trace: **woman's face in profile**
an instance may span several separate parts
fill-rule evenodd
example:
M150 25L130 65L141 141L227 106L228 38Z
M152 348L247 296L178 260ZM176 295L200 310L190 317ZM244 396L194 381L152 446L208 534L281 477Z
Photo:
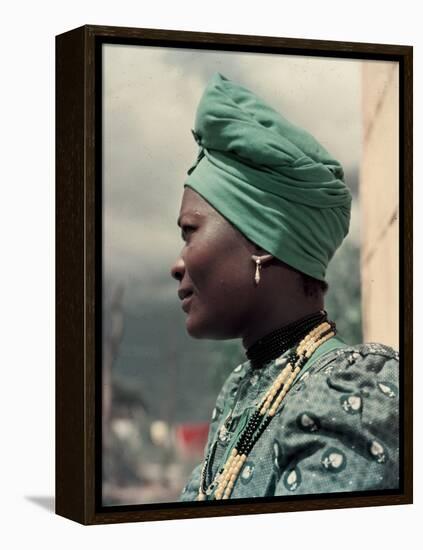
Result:
M182 307L186 313L186 327L189 335L198 338L227 339L241 337L252 314L254 294L254 264L251 257L256 247L249 241L198 194L190 188L185 188L178 221L184 245L180 254L171 269L172 276L179 281L178 295L182 302Z

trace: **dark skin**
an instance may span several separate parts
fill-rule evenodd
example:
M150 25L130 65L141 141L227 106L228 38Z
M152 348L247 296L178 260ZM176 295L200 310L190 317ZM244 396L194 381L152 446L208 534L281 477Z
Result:
M224 339L241 338L246 350L261 337L279 328L324 308L323 292L319 292L312 296L305 296L300 274L250 241L233 226L196 192L185 187L178 221L184 242L184 247L171 269L171 276L179 281L179 294L183 302L183 309L187 312L186 325L188 333L195 338ZM255 258L260 258L262 265L259 285L254 282L256 267Z

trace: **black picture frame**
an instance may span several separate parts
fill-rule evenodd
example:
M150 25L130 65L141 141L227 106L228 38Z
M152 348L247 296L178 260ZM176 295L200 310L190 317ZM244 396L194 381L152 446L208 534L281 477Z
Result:
M56 376L56 513L85 525L95 524L326 509L384 505L412 503L412 409L412 172L413 154L412 150L413 50L411 46L314 40L87 25L56 36ZM238 501L111 506L101 506L101 253L102 224L101 201L101 48L104 43L151 45L167 48L188 48L348 58L355 59L397 61L399 65L400 126L399 131L400 155L399 173L400 189L400 292L401 430L401 485L398 490L385 493L367 492L291 498L245 499Z

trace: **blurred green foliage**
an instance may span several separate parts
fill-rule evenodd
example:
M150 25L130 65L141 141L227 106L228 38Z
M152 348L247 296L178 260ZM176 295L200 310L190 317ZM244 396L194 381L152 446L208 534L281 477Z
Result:
M361 288L360 265L360 250L358 245L351 239L347 239L337 253L330 264L327 273L327 281L329 285L329 289L325 301L326 308L329 318L335 321L337 326L338 332L345 342L352 345L362 342Z

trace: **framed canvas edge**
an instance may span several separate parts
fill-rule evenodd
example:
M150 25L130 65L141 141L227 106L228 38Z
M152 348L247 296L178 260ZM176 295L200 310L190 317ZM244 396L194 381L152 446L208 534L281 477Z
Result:
M413 339L412 324L412 144L413 91L412 78L413 46L298 39L167 30L86 25L56 36L56 450L56 513L85 525L110 523L327 509L412 503L412 343ZM396 60L400 65L400 183L404 192L400 197L400 214L403 218L401 241L400 280L404 301L400 308L402 317L400 343L403 353L402 408L404 484L402 493L352 496L348 494L288 501L227 502L199 507L196 503L165 503L135 510L106 510L98 508L99 489L96 485L96 458L101 451L96 434L101 428L95 408L99 406L98 383L99 372L95 370L96 352L96 332L100 320L95 309L99 281L95 279L97 237L102 221L95 217L96 194L101 184L100 175L95 171L97 150L94 144L99 122L96 98L96 50L102 42L110 40L151 42L160 45L204 47L216 46L249 51L267 51L313 55Z
M56 421L55 428L56 442L55 465L55 509L57 514L82 523L86 522L85 509L86 490L85 485L85 459L86 455L84 410L85 406L85 316L86 300L84 288L85 275L84 256L85 246L84 207L84 131L84 101L85 29L74 30L56 39L56 201L56 327L55 378L56 393L55 412ZM77 78L72 77L72 68L77 73Z

